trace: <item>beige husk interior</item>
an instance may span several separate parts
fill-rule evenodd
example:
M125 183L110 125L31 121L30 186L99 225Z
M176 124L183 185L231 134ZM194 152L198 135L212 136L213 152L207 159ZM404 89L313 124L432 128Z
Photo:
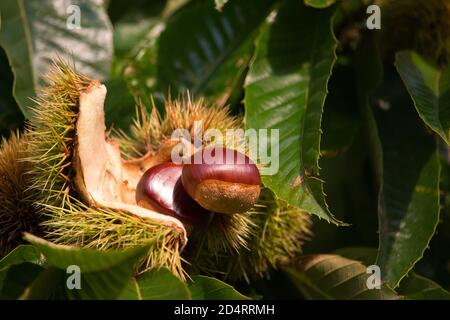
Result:
M186 245L187 239L186 230L182 223L176 218L137 206L135 199L135 189L140 178L147 169L157 164L170 160L171 149L178 141L167 140L157 153L148 153L139 159L129 160L122 159L118 144L106 137L106 130L104 108L104 102L107 90L99 81L92 81L87 90L80 94L79 115L76 127L77 133L76 164L77 170L76 183L78 190L86 202L111 209L123 211L140 218L149 220L172 228L180 234Z

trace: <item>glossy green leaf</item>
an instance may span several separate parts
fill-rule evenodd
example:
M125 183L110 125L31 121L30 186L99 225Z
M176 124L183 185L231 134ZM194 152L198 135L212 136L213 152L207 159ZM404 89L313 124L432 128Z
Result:
M93 272L107 269L125 261L129 260L145 253L146 248L143 247L131 250L121 251L102 251L91 249L81 249L69 246L57 245L43 239L30 234L26 234L25 239L34 245L39 251L43 253L46 258L46 262L50 265L64 270L71 265L77 265L85 272Z
M4 269L0 270L0 299L18 299L26 289L40 274L44 269L40 266L34 263L24 262L25 263L16 264L8 267Z
M0 299L17 299L25 289L38 275L43 269L41 266L43 261L38 250L34 246L28 245L19 245L0 261Z
M187 285L169 271L169 270L163 268L159 270L150 270L146 272L138 277L131 280L120 297L120 299L129 300L185 300L190 299L191 296L189 291Z
M332 300L345 300L349 299L362 300L399 299L400 297L394 291L384 284L382 284L380 289L369 289L367 283L370 279L371 273L367 273L367 267L360 262L332 254L319 254L317 255L306 255L299 259L295 266L285 269L292 280L298 287L301 292L309 299Z
M65 300L69 299L69 295L67 293L68 289L67 288L66 282L69 275L63 270L51 266L46 269L43 269L40 273L27 287L23 289L22 293L19 295L19 299L24 300ZM77 290L75 291L79 292L82 290Z
M203 276L193 276L192 281L188 284L190 289L193 300L246 300L251 299L243 295L236 290L231 286L217 279L211 277Z
M176 96L180 92L190 91L194 97L205 96L209 102L214 102L224 106L235 90L241 90L241 82L251 56L253 48L253 41L259 27L266 17L272 5L272 0L252 1L240 1L232 0L227 3L222 12L218 12L214 7L214 1L194 1L184 7L165 23L165 29L161 32L162 24L153 32L154 36L149 39L149 44L138 53L129 69L131 70L129 78L131 86L143 101L151 94L161 97L167 95L170 89L172 96Z
M429 299L432 300L450 300L450 293L433 281L417 274L411 271L401 282L397 290L398 294L402 295L408 299L423 300ZM377 255L377 251L375 248L359 247L349 247L336 250L334 253L350 259L360 261L367 266L374 264Z
M426 60L416 53L411 51L405 51L397 54L396 59L396 67L412 98L416 109L423 121L445 141L450 145L450 64L444 68L440 69L430 64Z
M19 245L12 251L2 259L0 261L0 270L1 270L10 266L26 262L31 263L38 264L42 264L42 260L38 250L34 246L30 245Z
M2 15L2 28L0 34L0 44L6 52L15 77L14 84L14 96L22 111L26 116L30 116L28 108L31 104L30 97L34 97L37 91L42 84L42 76L46 73L55 57L69 57L74 63L78 70L96 79L104 80L109 75L112 57L112 30L101 0L91 1L82 0L76 3L77 7L71 6L72 2L68 0L51 0L35 1L13 0L1 0L0 5L0 11ZM75 23L79 8L80 27Z
M389 65L383 66L378 48L379 42L376 33L367 41L363 41L357 54L356 68L358 72L357 89L362 111L365 115L368 144L372 152L372 162L375 182L374 187L379 189L378 209L379 249L376 264L380 266L383 280L394 289L422 256L436 230L439 219L439 191L440 167L436 140L424 127L403 84L395 69Z
M53 244L40 238L27 234L25 239L33 244L46 258L49 268L39 276L27 290L23 296L26 299L41 299L45 298L68 299L115 299L120 295L127 285L135 270L136 265L148 249L147 247L139 247L121 251L101 251L90 249L83 249ZM81 278L81 289L69 289L67 285L69 278L74 272L67 269L70 266L78 266Z
M335 0L304 0L304 3L309 6L316 8L326 8L332 5L337 1Z
M409 299L420 300L450 300L450 293L439 285L433 281L422 276L412 273L403 279L398 289L399 294L403 295Z
M392 287L396 287L402 279L422 256L435 232L439 219L439 196L440 166L436 140L424 127L420 119L414 110L412 103L397 74L391 67L385 70L384 82L372 99L373 112L374 112L382 155L380 167L382 172L379 199L379 254L376 263L381 267L383 279Z
M274 191L276 195L290 204L304 209L329 222L339 223L328 210L323 192L322 182L319 177L318 157L320 153L321 121L324 102L327 92L327 84L336 58L335 53L336 42L331 30L330 22L332 14L330 10L318 11L301 5L300 1L288 1L285 5L281 6L275 18L264 26L256 42L256 54L252 62L246 81L245 103L246 109L245 121L247 128L264 129L279 129L279 141L274 141L279 147L279 169L276 174L262 176L263 183ZM258 144L259 153L270 155L274 152L270 145Z

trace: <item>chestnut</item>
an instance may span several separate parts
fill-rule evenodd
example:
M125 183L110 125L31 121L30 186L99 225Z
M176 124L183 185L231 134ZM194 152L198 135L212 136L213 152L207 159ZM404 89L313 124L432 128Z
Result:
M245 155L235 150L221 147L207 147L194 154L191 158L190 164L185 164L183 168L181 180L185 189L189 195L203 207L214 212L225 213L238 213L247 211L257 202L260 192L260 175L257 166Z
M194 225L202 224L209 219L210 212L202 207L190 197L184 189L181 180L182 169L183 165L167 162L155 166L149 169L144 173L139 182L136 189L136 202L139 206L165 214L173 216L179 219L184 223Z

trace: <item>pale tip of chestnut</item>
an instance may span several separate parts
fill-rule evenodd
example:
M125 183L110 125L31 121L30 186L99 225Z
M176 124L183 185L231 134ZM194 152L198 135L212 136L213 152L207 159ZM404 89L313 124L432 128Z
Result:
M202 150L192 156L190 164L185 164L183 168L181 179L184 187L188 194L197 202L206 209L216 212L229 214L246 212L251 209L258 199L260 192L260 176L258 168L247 156L232 149L217 147L209 147Z

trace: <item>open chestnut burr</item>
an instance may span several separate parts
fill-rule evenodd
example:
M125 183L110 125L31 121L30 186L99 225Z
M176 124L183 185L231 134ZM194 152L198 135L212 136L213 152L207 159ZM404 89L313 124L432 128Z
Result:
M190 196L204 208L211 211L228 214L246 212L255 204L258 199L260 192L260 176L258 168L250 158L243 154L235 150L221 147L208 147L199 151L191 157L191 163L183 166L181 180L186 191Z
M147 170L142 177L139 182L136 189L136 201L139 206L173 216L179 219L184 223L197 225L205 223L212 212L200 206L197 202L193 200L185 190L181 182L181 177L183 165L168 162L153 167Z

